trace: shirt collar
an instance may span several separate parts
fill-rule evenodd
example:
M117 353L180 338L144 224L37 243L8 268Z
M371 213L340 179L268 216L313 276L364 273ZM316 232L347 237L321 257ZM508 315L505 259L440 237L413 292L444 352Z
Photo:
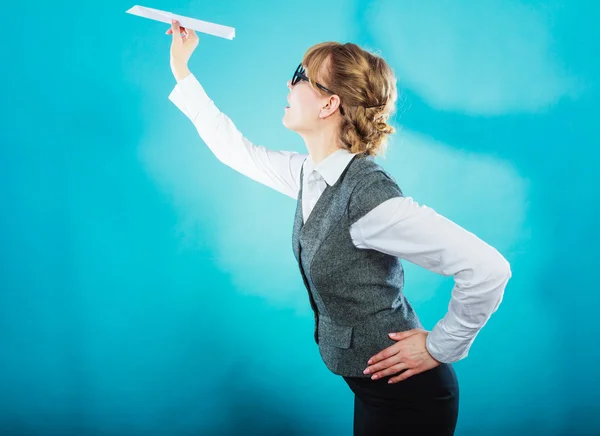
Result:
M304 170L307 178L311 174L313 170L320 174L329 186L334 185L337 181L354 156L356 155L345 149L340 149L331 154L315 167L311 155L306 160Z

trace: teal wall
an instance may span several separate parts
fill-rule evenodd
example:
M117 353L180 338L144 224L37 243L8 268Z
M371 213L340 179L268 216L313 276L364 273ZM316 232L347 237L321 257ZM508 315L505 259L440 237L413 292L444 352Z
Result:
M312 337L312 312L290 245L296 202L233 171L216 160L187 119L167 98L175 83L169 67L169 26L124 13L136 3L122 2L32 2L3 6L0 154L0 435L351 435L353 397L343 380L326 371ZM143 5L237 27L234 41L203 35L189 65L211 96L250 140L271 148L306 152L301 139L281 124L287 93L286 84L308 46L326 40L351 41L380 52L397 72L403 96L388 157L377 161L396 177L405 194L432 207L496 247L511 263L513 274L501 306L477 338L467 358L455 364L462 390L457 435L600 435L599 320L600 291L597 281L599 150L598 86L600 82L599 7L595 1L341 1L152 2ZM428 330L445 314L453 281L406 263L406 293Z

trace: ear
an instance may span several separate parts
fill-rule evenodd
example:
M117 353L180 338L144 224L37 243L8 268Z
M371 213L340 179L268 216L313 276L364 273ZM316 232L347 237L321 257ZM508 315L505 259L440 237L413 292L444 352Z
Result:
M328 99L324 103L321 109L320 116L321 118L325 118L335 113L338 109L341 103L340 99L338 95L330 95Z

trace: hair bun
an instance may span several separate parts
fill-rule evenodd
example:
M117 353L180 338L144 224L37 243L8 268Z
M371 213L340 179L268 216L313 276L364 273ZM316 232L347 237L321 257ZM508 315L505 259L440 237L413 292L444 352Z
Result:
M365 153L369 155L381 155L385 150L386 138L396 130L386 122L394 110L397 97L396 80L394 73L385 60L380 56L365 50L354 43L324 42L315 45L307 51L302 61L308 70L314 71L315 80L325 85L340 97L344 111L340 126L340 137L343 144L353 153ZM317 92L321 92L320 88L316 88Z

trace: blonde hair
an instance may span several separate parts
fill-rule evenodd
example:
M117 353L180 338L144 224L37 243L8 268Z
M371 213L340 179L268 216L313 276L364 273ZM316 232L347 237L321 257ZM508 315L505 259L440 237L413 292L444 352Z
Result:
M394 111L397 98L396 78L393 71L382 57L367 51L353 43L323 42L310 47L304 55L302 63L314 89L322 95L328 94L315 85L317 81L340 97L340 105L343 111L340 136L343 143L351 153L364 153L370 156L384 154L387 148L387 137L396 131L387 121Z

